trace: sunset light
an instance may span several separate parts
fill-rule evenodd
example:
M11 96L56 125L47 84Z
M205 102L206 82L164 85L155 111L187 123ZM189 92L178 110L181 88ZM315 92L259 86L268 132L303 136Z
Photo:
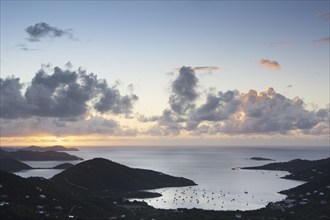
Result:
M329 207L330 201L330 68L329 40L330 32L330 0L271 1L209 0L135 0L131 1L105 0L92 1L86 0L0 0L0 219L80 219L84 220L137 219L175 220L234 219L330 219Z

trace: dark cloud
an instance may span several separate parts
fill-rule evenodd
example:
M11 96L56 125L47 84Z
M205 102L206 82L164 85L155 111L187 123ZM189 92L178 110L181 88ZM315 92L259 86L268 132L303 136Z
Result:
M199 95L197 91L198 82L198 78L196 76L194 71L189 67L183 67L179 70L179 74L177 78L172 82L171 89L171 95L169 99L169 103L172 110L177 113L180 114L184 114L190 109L194 106L194 103L196 99L197 99Z
M22 95L21 93L22 85L19 78L18 78L10 77L12 78L8 78L4 79L0 78L0 118L10 118L25 117L26 115L26 101Z
M208 94L207 98L206 103L202 105L198 108L196 110L192 115L192 118L196 121L219 121L227 119L236 111L240 103L239 95L238 91L228 91L224 93L219 91L217 95Z
M31 116L48 117L72 118L84 115L93 108L100 113L129 114L138 98L134 93L123 96L116 87L110 87L105 80L98 80L96 75L92 73L88 74L84 71L77 71L65 70L55 66L50 75L42 69L37 73L27 88L23 96L21 91L22 87L18 78L13 78L1 79L1 106L0 110L2 118L33 117Z
M259 66L263 68L267 68L272 70L279 71L281 70L281 66L280 65L277 61L273 61L266 59L261 59L259 62Z
M198 127L200 123L205 122L217 122L229 119L233 113L235 113L237 109L240 104L240 99L238 91L228 91L224 93L220 91L218 94L208 94L207 97L206 102L200 106L194 109L189 115L187 119L185 129L190 131L194 130Z
M169 135L170 134L178 134L182 130L190 131L196 129L200 123L207 121L210 122L215 121L219 121L227 119L235 112L239 103L239 95L238 91L219 92L216 94L208 94L206 102L197 108L195 102L200 95L198 88L198 79L193 69L189 67L182 67L179 72L179 74L176 79L172 82L171 95L169 101L170 109L164 110L162 116L144 117L139 117L140 121L147 122L157 121L160 127L152 129L152 133Z
M94 105L95 109L102 113L105 113L110 111L116 114L123 113L130 113L131 108L134 103L138 100L137 96L133 94L131 95L121 96L118 90L113 88L107 88L102 91L103 94L100 100Z
M44 38L59 38L65 36L69 37L70 39L74 40L73 34L72 34L70 29L68 29L64 30L50 25L44 22L40 22L26 28L25 30L27 33L29 37L28 39L30 42L34 42L39 41Z

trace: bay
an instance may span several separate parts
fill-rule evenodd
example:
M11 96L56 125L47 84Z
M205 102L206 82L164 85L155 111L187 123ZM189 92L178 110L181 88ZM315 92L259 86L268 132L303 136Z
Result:
M195 181L198 185L193 187L165 188L150 191L161 193L164 196L151 199L139 199L139 201L144 201L157 208L173 209L176 208L197 208L215 210L251 210L263 207L270 202L275 202L284 199L285 195L280 194L277 192L297 186L304 182L283 179L279 178L288 174L288 172L232 169L233 168L251 166L259 166L273 161L257 161L249 159L252 157L262 157L274 159L277 163L299 158L312 160L326 158L329 154L329 149L320 147L306 147L302 148L294 147L219 147L120 147L111 147L85 147L76 152L68 152L85 160L100 157L106 158L130 167L150 169L172 175L185 177ZM41 176L49 178L63 170L58 170L36 169L38 170L23 171L16 173L24 177L33 176ZM27 161L26 163L33 167L49 167L57 165L65 161L37 162ZM73 161L74 164L81 161Z

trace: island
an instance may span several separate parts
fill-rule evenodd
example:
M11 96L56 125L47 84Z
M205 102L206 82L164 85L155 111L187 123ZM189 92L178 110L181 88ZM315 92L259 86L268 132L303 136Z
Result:
M273 161L275 160L267 158L261 157L251 157L250 160L263 161Z
M33 146L26 147L21 149L21 150L38 151L42 152L47 151L79 151L79 149L75 148L68 148L61 145L57 145L45 147L43 147L32 145Z

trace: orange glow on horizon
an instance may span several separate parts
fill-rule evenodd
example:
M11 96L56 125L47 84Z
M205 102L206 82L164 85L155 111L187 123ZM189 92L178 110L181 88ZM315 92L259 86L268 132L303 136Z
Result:
M319 136L307 135L299 132L284 136L282 135L265 135L259 134L252 137L247 135L230 135L226 134L193 136L187 134L183 134L176 136L137 136L124 137L124 136L95 135L77 136L36 136L14 137L0 137L0 146L5 147L25 147L33 145L40 146L47 146L62 145L66 147L100 147L123 146L200 146L218 146L222 145L227 146L256 145L255 141L257 140L259 144L267 145L267 143L275 143L280 140L279 145L283 144L284 145L290 143L293 141L301 140L305 143L309 143L307 140L320 142L322 146L328 143L328 135Z
M60 136L43 135L41 136L36 136L14 137L0 137L0 146L7 147L22 147L34 145L44 147L46 146L61 145L68 147L79 147L102 146L118 146L139 145L143 145L148 144L149 141L153 142L157 142L161 138L154 136L132 136L126 137L120 136L98 135L73 136Z
M103 138L99 136L65 136L61 137L55 136L49 136L45 135L43 136L38 136L16 137L0 137L0 145L3 146L28 146L32 145L43 146L47 146L60 145L73 147L74 146L91 146L100 145L97 143L101 143ZM107 142L108 145L112 143ZM109 138L107 138L107 141L109 141ZM103 143L102 145L106 144L104 143Z

